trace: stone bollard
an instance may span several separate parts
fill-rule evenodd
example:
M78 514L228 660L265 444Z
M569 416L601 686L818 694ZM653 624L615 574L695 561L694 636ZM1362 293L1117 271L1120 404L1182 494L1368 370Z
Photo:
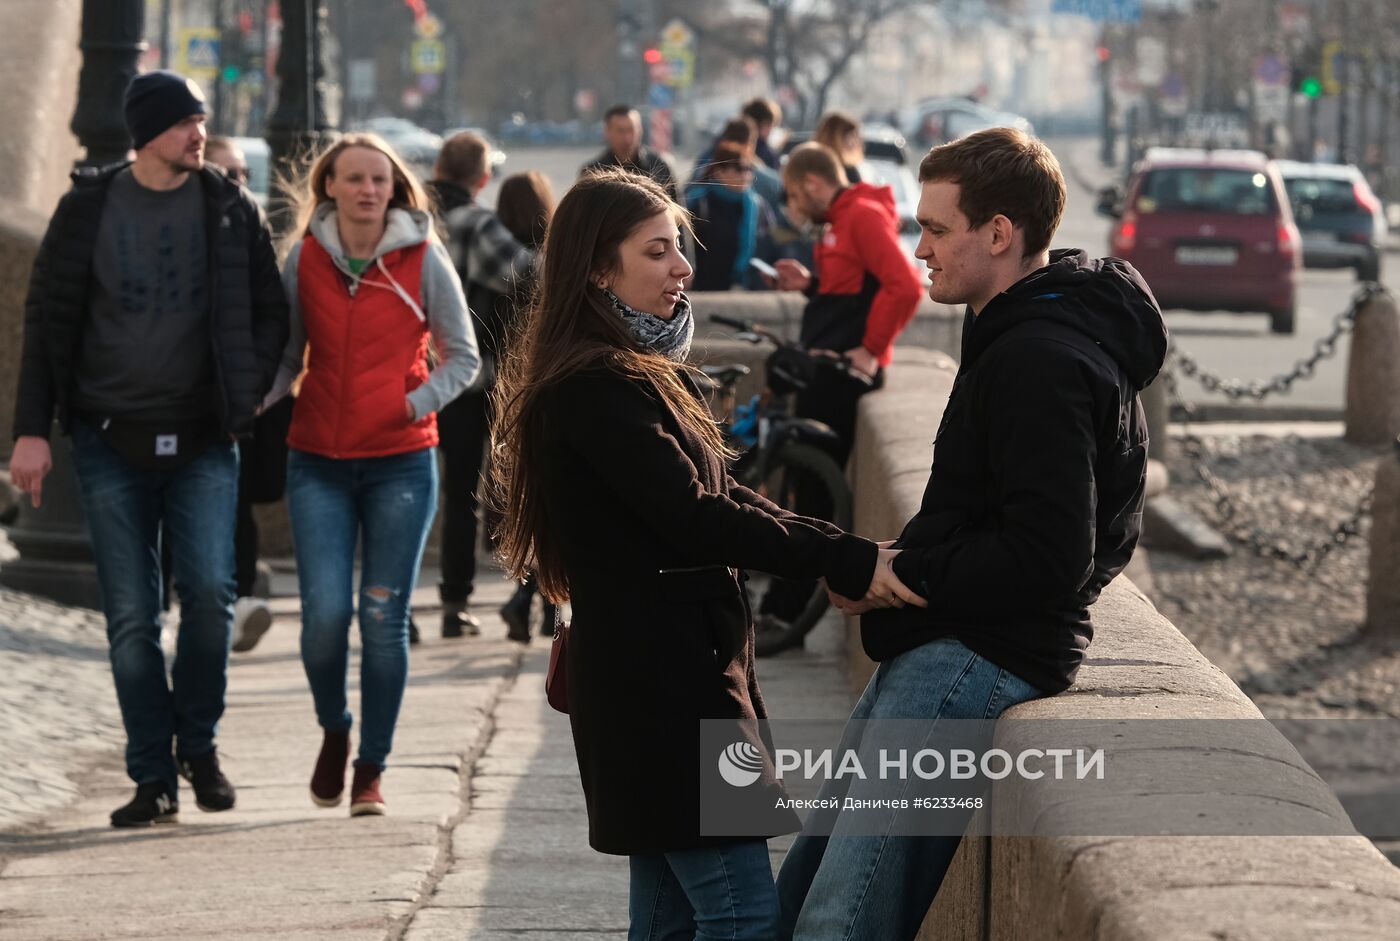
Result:
M1151 458L1166 463L1171 453L1171 444L1168 432L1168 425L1170 414L1166 380L1160 375L1139 394L1149 433L1149 454Z
M1366 624L1372 630L1400 636L1400 438L1397 438L1394 449L1381 460L1376 477L1370 540Z
M1358 311L1348 362L1345 410L1345 439L1353 444L1382 445L1400 433L1400 318L1394 297L1388 292L1383 291L1372 296Z

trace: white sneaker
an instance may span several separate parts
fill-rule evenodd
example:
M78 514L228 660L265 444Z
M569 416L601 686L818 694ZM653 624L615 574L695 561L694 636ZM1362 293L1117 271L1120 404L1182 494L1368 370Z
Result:
M247 652L253 649L272 624L272 613L266 601L255 597L242 597L237 600L234 607L233 641L232 648L233 652Z

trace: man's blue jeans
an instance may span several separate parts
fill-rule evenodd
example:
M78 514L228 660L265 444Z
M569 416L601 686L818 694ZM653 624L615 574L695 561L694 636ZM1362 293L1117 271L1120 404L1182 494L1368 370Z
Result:
M771 941L777 929L778 905L766 841L752 840L715 847L630 857L630 922L628 941L688 941L704 939L731 939L735 941Z
M961 836L899 835L898 811L890 810L883 835L856 835L847 824L850 817L838 817L832 836L799 835L785 858L777 880L782 919L778 938L805 941L913 941L960 842ZM852 713L838 753L860 749L859 732L868 720L926 720L932 729L937 720L995 720L1010 706L1045 695L1039 689L982 657L952 638L939 638L879 665ZM826 782L819 798L857 797L862 782L838 777ZM870 817L862 817L861 833L870 833Z
M356 764L386 765L408 675L408 624L412 591L417 581L426 540L436 508L438 486L435 450L430 448L397 455L359 459L333 459L295 450L289 454L287 491L298 570L302 608L301 656L314 698L318 723L328 731L349 732L353 721L348 705L347 680L350 626L355 614L354 566L357 541L361 550L362 569L359 596L359 623L362 646L360 672L362 727Z
M132 466L82 420L73 423L73 456L91 536L104 607L115 687L127 737L126 760L128 774L136 783L163 782L174 791L178 781L171 741L179 755L192 757L210 752L224 707L235 588L233 539L238 481L238 458L235 446L227 441L215 443L191 463L176 471L150 471ZM162 603L161 532L170 540L174 584L180 603L180 623L175 657L169 681L160 640Z

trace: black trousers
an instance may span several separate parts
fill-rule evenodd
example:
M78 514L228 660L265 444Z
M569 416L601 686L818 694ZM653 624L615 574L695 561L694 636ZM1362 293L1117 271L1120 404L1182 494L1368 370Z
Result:
M819 366L812 383L797 395L795 409L796 416L822 422L830 427L841 439L829 451L842 468L846 468L853 445L859 401L863 395L883 385L883 370L876 374L874 385L867 385L832 367L823 364ZM816 581L775 578L760 604L760 613L773 615L781 620L792 620L800 614L816 588ZM824 488L805 486L799 481L796 488L794 512L804 516L830 521L835 514L831 501Z
M238 597L252 596L256 579L256 564L259 553L258 531L252 508L253 504L274 503L282 499L285 492L288 451L287 439L295 400L289 395L255 418L252 437L239 442L240 461L235 540L235 575Z
M489 389L462 394L438 413L439 449L443 459L442 487L441 566L440 599L446 605L465 605L473 591L477 568L478 512L480 505L478 490L485 467L485 454L492 412Z

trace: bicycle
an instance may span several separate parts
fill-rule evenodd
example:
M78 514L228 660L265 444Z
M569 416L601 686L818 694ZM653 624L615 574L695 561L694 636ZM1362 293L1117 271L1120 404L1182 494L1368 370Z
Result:
M736 330L735 339L755 344L770 343L776 348L765 361L765 390L742 404L737 403L737 383L752 370L745 364L725 364L700 367L717 394L721 431L735 455L729 470L735 480L788 510L795 508L799 489L808 498L831 507L830 522L843 529L851 529L854 498L842 468L830 452L841 445L836 433L822 422L793 416L792 396L806 388L819 364L830 365L867 384L873 381L853 367L846 356L820 357L758 325L712 314L710 321ZM756 655L763 658L800 645L830 606L826 591L819 583L797 616L789 623L770 618L756 640ZM751 576L745 585L751 596L765 582Z

